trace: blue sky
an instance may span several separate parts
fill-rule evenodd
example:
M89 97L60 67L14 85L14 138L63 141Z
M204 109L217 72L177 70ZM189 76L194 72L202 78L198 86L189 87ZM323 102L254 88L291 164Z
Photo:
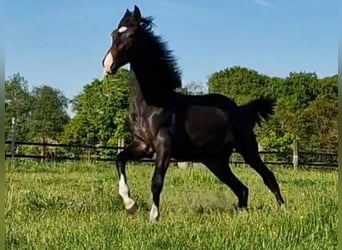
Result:
M96 78L102 78L103 72L101 61L111 42L110 35L127 8L132 9L135 3L140 7L142 14L155 17L155 32L163 36L174 53L182 70L183 83L196 82L205 82L210 74L221 69L238 65L254 69L266 75L285 77L292 71L316 72L321 77L337 74L338 22L337 0L218 0L214 1L194 0L151 0L147 1L107 0L96 1L92 0L6 0L5 55L6 78L18 72L27 80L30 86L48 85L62 90L67 97L71 98L81 92L84 85Z

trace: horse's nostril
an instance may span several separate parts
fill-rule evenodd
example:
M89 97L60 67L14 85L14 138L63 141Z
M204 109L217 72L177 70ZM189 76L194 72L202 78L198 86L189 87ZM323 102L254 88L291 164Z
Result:
M109 73L110 72L112 67L113 67L114 61L113 57L111 53L112 52L108 52L103 61L103 66L105 70L105 71Z

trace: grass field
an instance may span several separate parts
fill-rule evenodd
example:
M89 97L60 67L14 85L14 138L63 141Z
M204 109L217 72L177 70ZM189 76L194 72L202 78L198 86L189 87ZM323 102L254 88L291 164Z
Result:
M236 198L230 190L222 184L206 169L199 167L184 170L171 166L167 175L161 199L161 222L154 224L149 223L148 215L151 202L150 187L150 180L152 173L152 167L148 165L143 166L128 165L127 172L133 196L139 204L139 212L133 216L126 215L118 192L117 177L110 165L104 164L74 163L66 164L39 164L30 162L13 165L7 163L6 186L6 249L188 249L270 249L274 250L315 249L337 249L337 172L293 170L276 167L272 168L279 182L288 206L286 210L278 209L274 196L269 192L258 175L251 168L236 167L232 170L250 189L249 211L235 212Z

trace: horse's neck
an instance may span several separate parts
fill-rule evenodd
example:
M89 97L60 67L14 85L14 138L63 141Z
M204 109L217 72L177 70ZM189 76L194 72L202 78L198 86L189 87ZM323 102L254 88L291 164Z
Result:
M146 104L146 102L144 98L143 93L142 93L140 85L137 79L133 70L130 71L131 77L130 81L131 83L131 102L132 102L138 105L142 105Z
M133 79L134 85L133 90L143 99L145 103L151 106L160 107L165 107L167 108L173 104L177 95L175 91L167 87L166 81L169 79L163 79L164 75L157 71L159 70L148 64L144 64L140 63L141 64L131 64L131 69L134 73L133 75L135 79Z
M131 89L130 111L138 114L142 114L141 110L145 108L147 105L147 104L142 93L140 85L135 75L134 71L131 70L130 73L131 74L130 79Z
M131 69L130 74L131 72L131 78L130 80L131 84L131 88L130 113L134 113L135 115L136 116L145 118L158 109L158 113L161 114L163 113L161 108L150 104L150 102L145 100L145 95L143 92L142 86L138 80L138 79L135 72Z

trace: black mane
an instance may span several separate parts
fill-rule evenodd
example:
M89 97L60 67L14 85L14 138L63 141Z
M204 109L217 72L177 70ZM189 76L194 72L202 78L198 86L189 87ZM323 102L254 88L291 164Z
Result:
M140 50L140 54L144 56L144 60L148 59L149 62L155 70L155 77L159 79L164 88L168 88L173 90L182 86L181 77L181 71L177 64L177 62L175 58L172 54L173 51L168 49L168 47L165 41L163 41L162 37L154 34L152 29L153 25L153 20L151 17L143 18L143 21L139 30L139 39L138 39L140 43L139 47L144 49Z

